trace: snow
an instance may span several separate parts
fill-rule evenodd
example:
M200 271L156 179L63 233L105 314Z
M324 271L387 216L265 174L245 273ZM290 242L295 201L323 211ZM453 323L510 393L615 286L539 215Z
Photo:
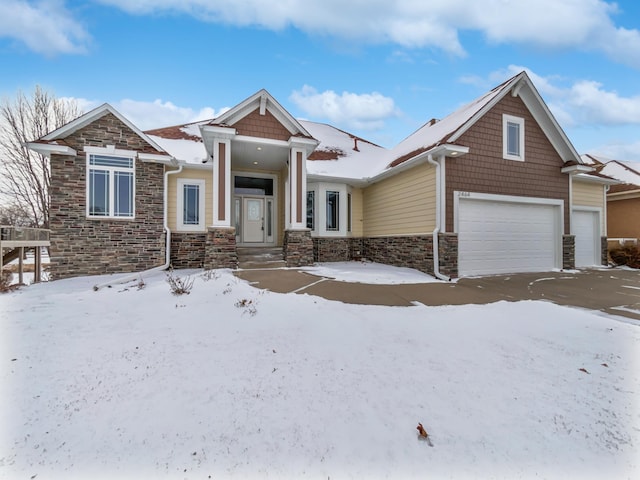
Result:
M627 184L631 184L640 185L640 170L636 171L632 170L628 166L616 161L610 161L605 165L601 171L601 173Z
M357 262L356 261L345 262L317 263L312 266L299 268L315 275L333 279L338 281L359 283L392 285L397 284L413 284L439 282L434 277L414 269L403 267L394 267L386 265L364 261Z
M199 271L178 271L195 279L191 295L171 296L164 274L153 274L129 285L93 291L92 286L112 277L85 277L35 285L0 296L0 423L0 478L74 479L139 478L594 478L639 478L638 450L640 445L639 376L640 328L608 316L542 302L497 303L488 305L391 307L348 305L307 295L273 293L255 289L224 269L205 276ZM373 264L352 271L339 264L334 272L322 265L317 271L346 281L376 278ZM434 448L416 439L418 421L428 430Z
M199 164L207 159L207 153L204 144L200 141L185 139L170 139L154 135L148 135L148 137L159 145L163 149L176 159L191 163Z

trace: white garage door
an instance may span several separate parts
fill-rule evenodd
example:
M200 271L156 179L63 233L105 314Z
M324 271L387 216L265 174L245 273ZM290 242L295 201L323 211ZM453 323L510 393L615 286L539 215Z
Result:
M486 195L492 199L459 198L458 211L459 275L464 276L524 272L535 272L548 271L559 267L560 259L561 238L560 233L561 205L533 203L523 199L523 203L514 202L514 197L509 197L510 201L501 201L497 195Z
M577 267L593 266L600 263L600 255L599 212L591 211L574 210L572 220L572 229L575 236L575 263Z

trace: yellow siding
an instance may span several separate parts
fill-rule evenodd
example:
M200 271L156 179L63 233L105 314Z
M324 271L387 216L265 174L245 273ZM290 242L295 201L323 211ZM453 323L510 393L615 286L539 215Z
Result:
M363 232L364 236L377 236L419 234L431 233L435 227L435 220L436 200L435 167L427 164L422 164L377 183L366 188L363 193L363 207L364 211Z
M579 179L573 178L573 206L581 206L596 207L604 209L604 187L600 184L580 181Z
M168 223L169 227L172 231L176 231L177 219L177 179L205 180L205 225L210 226L213 222L212 171L208 169L192 169L186 168L178 174L169 175L168 179Z
M353 188L351 192L352 204L352 231L351 233L353 237L363 237L363 190L359 189Z

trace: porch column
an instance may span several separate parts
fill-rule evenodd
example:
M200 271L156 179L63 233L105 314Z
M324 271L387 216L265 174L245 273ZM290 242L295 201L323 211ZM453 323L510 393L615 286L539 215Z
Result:
M288 200L286 205L288 222L287 223L287 228L293 230L299 230L306 229L306 194L307 176L306 165L308 152L312 151L318 143L305 138L290 139L290 153L288 175Z
M231 182L231 139L232 135L221 135L219 134L214 137L212 146L213 168L213 227L221 227L228 228L232 227L231 220L232 187Z

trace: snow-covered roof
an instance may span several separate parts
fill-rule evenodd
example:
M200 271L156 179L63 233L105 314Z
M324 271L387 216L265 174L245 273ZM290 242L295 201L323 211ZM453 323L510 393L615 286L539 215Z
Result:
M271 109L289 124L292 130L310 134L319 144L309 157L307 172L311 176L359 180L365 180L391 171L395 167L437 147L445 145L464 147L455 143L470 127L509 92L522 98L565 162L583 163L536 91L526 73L522 72L508 80L439 121L433 120L428 122L391 149L384 148L342 130L326 124L290 118L280 111L285 111L265 91L261 91L216 119L154 130L145 132L151 139L175 157L188 163L200 163L207 157L200 126L221 124L221 120L237 120L242 115L246 115L251 108Z
M611 160L606 163L599 172L622 182L625 184L634 185L640 188L640 169L636 170L632 168L624 162L622 162L615 160Z
M200 125L208 124L209 120L203 121L146 131L146 135L177 159L190 163L198 164L207 159L207 154L200 131Z

